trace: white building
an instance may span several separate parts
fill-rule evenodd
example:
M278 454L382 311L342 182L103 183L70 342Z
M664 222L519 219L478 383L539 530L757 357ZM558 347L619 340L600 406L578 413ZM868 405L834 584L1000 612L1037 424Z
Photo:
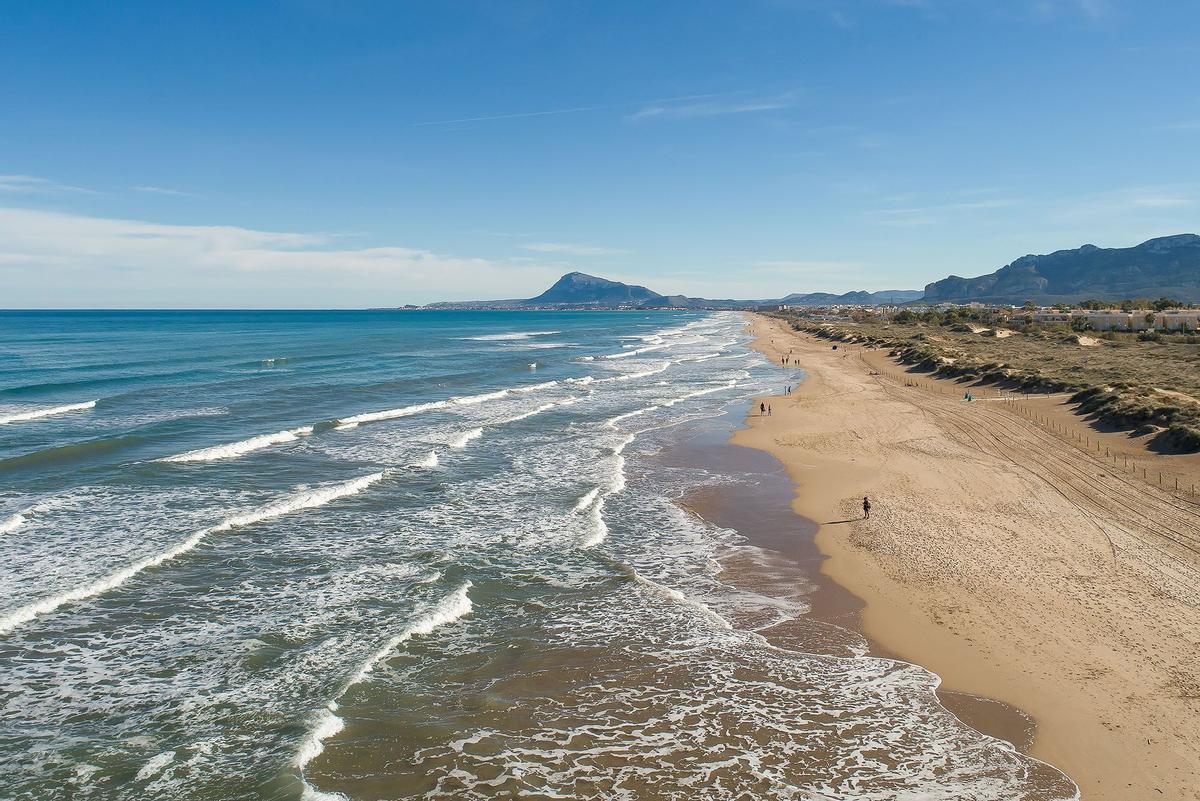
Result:
M1186 330L1193 333L1200 331L1200 310L1169 310L1157 313L1156 327L1168 331Z

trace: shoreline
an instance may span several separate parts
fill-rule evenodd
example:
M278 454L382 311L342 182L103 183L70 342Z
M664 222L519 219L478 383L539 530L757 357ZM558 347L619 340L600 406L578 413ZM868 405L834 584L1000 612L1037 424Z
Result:
M996 405L976 404L964 410L950 394L925 396L879 375L881 367L904 372L877 352L869 361L761 315L750 315L751 346L778 363L789 351L806 376L791 394L754 398L774 406L769 418L751 414L730 442L770 453L783 464L794 486L791 510L820 524L814 540L824 558L819 572L863 602L859 628L876 653L923 665L940 676L942 702L965 722L1065 771L1076 782L1084 799L1200 798L1200 683L1200 619L1194 595L1197 566L1140 530L1136 519L1111 521L1103 505L1111 489L1093 478L1095 498L1080 478L1097 470L1019 420L998 419ZM1187 525L1187 517L1172 518L1163 498L1152 495L1143 500L1145 519ZM1023 713L1037 723L1023 744L1013 721ZM872 519L862 521L862 495L872 497ZM993 441L984 436L998 425L1012 428ZM1062 472L1047 476L1043 462L1062 465Z
M820 635L829 626L863 640L867 656L911 662L882 646L863 629L861 615L867 603L821 569L828 557L817 541L818 523L796 512L793 506L795 487L784 464L769 451L744 447L732 440L735 433L744 429L746 414L728 414L733 431L721 434L719 443L706 436L701 444L694 439L675 444L664 464L683 466L698 464L725 474L755 475L754 483L737 482L692 492L676 502L683 509L708 524L737 531L752 546L774 552L787 567L803 575L813 586L803 599L809 608L803 618L759 632L778 647L842 657L856 656L840 635ZM1036 727L1031 715L999 700L938 687L938 702L969 726L986 735L1008 742L1024 755L1029 753ZM740 582L775 578L758 574L740 576Z

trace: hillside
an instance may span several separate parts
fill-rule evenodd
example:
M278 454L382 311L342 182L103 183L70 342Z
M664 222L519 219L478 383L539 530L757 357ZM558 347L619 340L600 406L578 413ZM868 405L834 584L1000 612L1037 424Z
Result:
M627 306L640 305L664 297L642 286L626 284L577 272L572 272L563 276L548 289L536 297L523 301L526 306L543 306L562 305Z
M781 304L808 306L847 304L852 305L862 305L899 304L920 299L924 293L918 290L883 290L877 292L855 291L838 294L820 292L788 295L780 300Z
M1181 234L1150 240L1131 248L1100 248L1093 245L1041 255L1027 255L988 275L971 278L952 276L925 286L925 299L931 303L973 301L1019 303L1029 300L1043 303L1074 302L1090 298L1119 299L1170 297L1193 302L1200 301L1200 235Z
M838 295L827 293L793 293L783 298L767 299L714 299L660 294L640 285L631 285L578 272L572 272L564 275L544 292L534 298L485 301L440 302L428 304L425 309L474 309L569 308L594 309L629 307L645 308L742 309L781 304L811 306L841 304L897 304L919 299L922 293L918 290L885 290L877 292L853 291Z

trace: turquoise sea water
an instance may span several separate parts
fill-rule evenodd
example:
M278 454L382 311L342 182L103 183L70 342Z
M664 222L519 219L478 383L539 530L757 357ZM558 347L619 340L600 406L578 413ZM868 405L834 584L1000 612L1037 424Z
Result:
M797 381L745 348L744 321L735 313L3 312L0 329L0 799L489 798L1062 798L1075 791L1061 776L960 724L933 700L935 677L911 665L862 657L862 643L849 631L796 651L773 647L757 631L805 614L808 583L738 537L688 515L673 501L698 488L736 479L693 465L667 465L657 458L682 436L724 428L751 395ZM729 578L747 572L775 579L752 587Z

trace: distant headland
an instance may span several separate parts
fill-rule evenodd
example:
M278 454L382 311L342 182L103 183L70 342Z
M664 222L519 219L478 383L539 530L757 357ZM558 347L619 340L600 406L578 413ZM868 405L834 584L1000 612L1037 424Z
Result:
M743 299L712 299L660 293L643 286L610 280L576 271L565 274L545 291L533 298L429 303L425 306L404 306L410 310L479 310L494 309L527 310L711 309L752 309L773 306L856 306L984 302L991 303L1070 303L1092 298L1121 299L1170 297L1187 302L1200 302L1200 236L1192 233L1152 239L1130 248L1100 248L1091 244L1043 255L1026 255L987 275L967 279L953 275L926 285L923 290L850 291L842 294L823 292L798 292L775 298Z

